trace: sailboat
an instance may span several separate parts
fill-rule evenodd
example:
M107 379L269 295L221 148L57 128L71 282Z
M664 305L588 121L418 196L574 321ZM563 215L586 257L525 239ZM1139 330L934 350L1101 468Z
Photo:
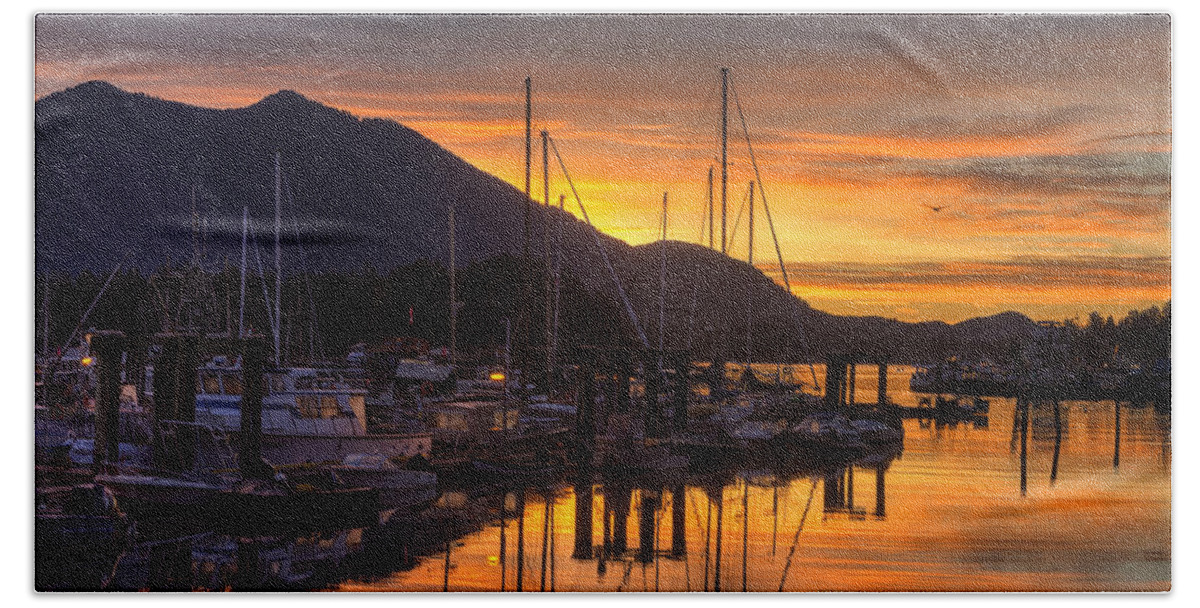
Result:
M421 429L397 433L374 433L369 429L366 411L367 387L349 370L327 367L295 367L283 365L280 355L281 273L280 261L281 197L280 154L275 152L275 292L272 331L275 350L274 365L265 369L265 393L262 412L263 458L276 465L311 463L343 463L347 457L357 454L378 454L388 458L403 459L419 455L429 457L432 447L432 436ZM241 430L242 361L238 357L216 356L197 369L196 423L231 434ZM248 213L243 213L242 297L241 310L245 307L246 240ZM239 327L239 338L246 335L245 327Z

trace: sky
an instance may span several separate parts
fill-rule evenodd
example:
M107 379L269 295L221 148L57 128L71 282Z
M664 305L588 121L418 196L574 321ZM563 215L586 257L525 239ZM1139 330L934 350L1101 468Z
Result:
M1059 14L1055 15L410 15L99 15L39 16L35 24L35 98L96 78L157 97L210 107L243 107L283 88L361 116L389 118L408 125L461 157L523 189L524 77L532 77L534 131L549 130L598 229L635 245L657 240L662 192L669 192L668 238L707 244L707 171L716 164L716 200L720 206L721 67L730 67L728 216L729 254L744 260L747 254L745 204L754 171L747 138L763 184L755 194L755 263L771 277L782 279L762 204L765 197L794 293L820 309L835 313L953 322L1012 309L1041 320L1085 317L1093 310L1121 318L1129 309L1160 305L1171 297L1172 138L1171 17L1164 15ZM559 171L551 171L552 198L571 191ZM540 196L540 158L534 157L533 191Z

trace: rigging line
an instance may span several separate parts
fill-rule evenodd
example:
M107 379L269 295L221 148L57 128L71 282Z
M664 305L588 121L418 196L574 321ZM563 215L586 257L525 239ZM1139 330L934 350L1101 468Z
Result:
M803 528L810 509L815 491L816 482L813 478L811 481L810 492L802 517L796 532L784 566L779 587L779 592L783 591L790 567L797 547L801 532Z
M791 289L789 277L783 260L779 242L767 201L765 191L750 138L747 123L740 102L736 86L731 86L739 118L742 126L761 199L767 218L785 287L789 294L795 297ZM820 389L815 372L815 368L808 354L808 345L803 326L794 311L796 325L806 357L810 359L809 366L815 390Z
M730 240L726 253L732 258L734 251L733 247L736 242L737 231L746 208L747 201L749 196L749 188L742 198L729 238Z
M591 223L585 208L558 149L554 138L548 138L550 144L584 218L589 227L593 228L593 237L608 271L615 284L620 298L633 324L643 348L649 349L649 342L642 328L641 324L623 287L620 279L617 275L601 239L599 232Z
M81 330L86 321L121 268L132 253L133 249L127 249L125 255L114 268L101 288L68 338L60 352L65 352L69 347ZM51 363L50 373L45 376L49 377L56 371L57 363L63 358L59 356Z
M262 287L265 307L266 307L268 322L273 333L277 330L277 319L275 319L268 291L265 275L261 258L259 245L256 240L254 244L254 253Z
M293 191L288 177L284 174L283 183L287 196L289 208L296 215L293 219L297 246L300 256L311 319L313 339L316 344L316 350L323 361L325 358L325 353L318 329L318 320L310 274L307 265L306 253L302 243L297 209L294 200Z

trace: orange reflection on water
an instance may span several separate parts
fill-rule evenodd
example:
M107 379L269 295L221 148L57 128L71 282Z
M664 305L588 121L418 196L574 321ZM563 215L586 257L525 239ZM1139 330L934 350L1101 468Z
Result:
M523 590L541 590L543 554L547 560L546 589L561 591L699 591L717 589L717 519L721 521L720 590L783 590L907 591L1149 591L1170 589L1170 421L1150 408L1123 408L1119 468L1113 468L1114 412L1112 403L1062 403L1063 428L1056 482L1049 481L1054 445L1051 404L1033 407L1028 439L1028 494L1020 495L1020 445L1014 434L1012 399L992 399L988 423L936 424L907 420L904 453L880 466L862 462L850 469L823 473L777 474L764 469L736 470L689 479L682 491L685 552L673 556L673 510L678 486L622 487L620 483L596 484L591 512L593 556L573 557L576 491L570 484L526 489ZM372 582L343 583L342 590L497 590L501 589L500 528L497 522L462 538L451 547L449 571L444 553L429 556L412 569ZM516 589L518 521L510 516L506 524L505 590ZM619 551L615 537L604 554L604 502L609 510L624 511L625 551ZM906 390L908 369L891 369L888 394L895 401L912 405L916 398ZM875 369L863 365L855 388L859 401L874 401ZM553 502L553 543L542 549L547 494ZM875 491L881 473L883 497ZM619 529L614 517L607 529ZM643 543L655 550L643 555Z

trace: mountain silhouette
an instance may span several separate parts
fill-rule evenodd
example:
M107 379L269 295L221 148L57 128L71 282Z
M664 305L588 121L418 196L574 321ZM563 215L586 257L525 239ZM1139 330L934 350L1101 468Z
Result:
M449 257L448 218L451 205L455 207L457 261L464 263L522 251L528 200L520 190L476 168L415 131L391 120L363 118L317 103L293 91L278 91L247 107L226 110L203 108L127 92L105 82L93 81L42 97L35 105L35 270L105 273L122 260L144 273L192 259L198 251L209 268L240 261L243 207L248 207L252 234L264 264L270 264L274 233L276 151L282 164L283 270L335 271L371 267L387 269L425 259L445 264ZM599 238L624 285L651 346L658 343L660 266L664 246L667 254L664 346L702 353L720 349L733 361L748 356L768 360L843 351L876 352L904 360L923 360L964 345L983 353L1028 330L1033 322L1018 314L961 323L907 323L875 317L841 317L815 310L751 266L698 245L676 242L632 246L597 232L573 216L534 203L528 229L530 254L544 260L544 229L555 235L562 221L564 268L594 292L616 299L616 289L595 241ZM746 351L747 330L754 347Z

